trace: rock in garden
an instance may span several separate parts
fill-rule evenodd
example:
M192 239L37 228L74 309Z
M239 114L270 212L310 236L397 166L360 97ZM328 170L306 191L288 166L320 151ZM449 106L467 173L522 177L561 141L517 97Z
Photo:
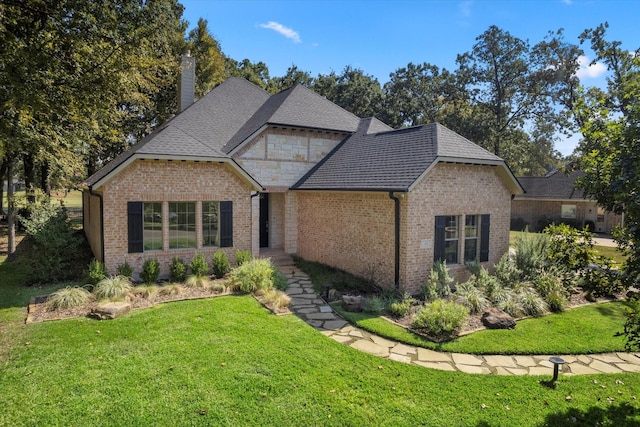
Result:
M496 308L490 308L485 312L484 312L481 318L483 325L489 329L512 329L516 327L516 323L512 316L501 310Z
M112 319L118 317L127 313L131 311L131 305L127 302L105 302L97 305L96 308L92 309L91 316L101 320Z
M345 310L351 312L362 312L365 304L365 299L363 296L359 296L343 295L342 298L342 305Z

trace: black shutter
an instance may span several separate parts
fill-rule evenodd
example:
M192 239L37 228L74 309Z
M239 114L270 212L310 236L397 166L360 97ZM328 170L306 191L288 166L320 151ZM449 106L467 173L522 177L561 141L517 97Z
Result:
M220 247L233 247L233 216L232 201L220 201Z
M143 252L143 202L127 202L128 226L128 253L134 253Z
M445 260L445 236L446 220L446 216L436 216L435 219L434 245L434 261Z
M480 262L487 262L489 259L489 253L490 231L490 214L481 215L480 243Z

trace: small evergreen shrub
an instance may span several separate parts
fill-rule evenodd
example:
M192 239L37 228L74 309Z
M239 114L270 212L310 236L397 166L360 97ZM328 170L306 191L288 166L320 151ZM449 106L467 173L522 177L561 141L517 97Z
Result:
M228 257L224 251L218 249L213 255L213 265L212 267L214 276L219 279L224 277L230 270ZM243 266L246 262L242 264Z
M365 312L377 314L383 313L386 310L387 306L385 299L379 296L372 296L367 298L363 309Z
M273 287L273 277L275 269L269 259L257 258L249 261L234 269L231 273L230 282L234 289L244 293L251 293L260 290L265 290Z
M191 261L189 266L191 271L192 275L197 276L206 276L209 270L209 266L204 255L201 253L197 253Z
M530 316L539 316L547 312L548 312L548 306L544 300L535 290L531 289L520 291L517 295L518 300L524 314Z
M141 278L145 284L154 284L157 282L160 272L159 263L157 259L148 259L144 261L140 275Z
M544 268L548 265L548 249L549 239L546 234L529 233L517 239L515 243L515 252L514 259L517 269L521 271L524 278L533 278L537 271Z
M184 282L186 275L187 267L184 261L177 257L173 257L170 266L170 278L171 282Z
M97 300L106 299L120 299L126 297L133 289L131 282L127 277L121 276L113 276L115 277L106 278L99 282L93 289L93 294Z
M289 285L287 278L278 270L274 268L273 277L272 275L273 284L274 288L275 288L281 291L286 291Z
M227 288L223 282L219 281L214 281L210 283L209 288L212 292L219 293L225 293L227 290Z
M406 316L410 313L411 308L417 301L408 294L405 294L401 300L392 302L389 309L392 315L397 318L401 318Z
M252 259L252 256L249 250L236 250L235 255L236 265L239 266Z
M436 338L440 339L452 337L457 333L467 320L469 313L468 308L462 305L442 299L436 299L435 301L425 304L416 314L412 323L413 328L424 330L430 335Z
M131 266L125 260L125 262L117 266L117 275L126 277L131 278L132 276L133 270Z
M94 286L102 280L108 277L106 268L104 264L94 258L89 265L88 270L85 281L92 286Z
M68 286L51 294L48 298L46 304L47 309L52 310L66 309L81 306L91 301L92 296L87 290L81 287L72 287Z
M585 269L594 259L596 254L593 245L592 233L586 230L578 230L566 224L553 224L545 228L544 232L549 236L548 243L548 257L557 267L574 271L580 271Z
M549 292L545 297L549 310L556 313L564 311L564 310L568 304L568 300L565 294L562 289L554 289Z
M509 291L506 298L497 303L497 307L510 315L515 318L523 316L524 312L521 304L515 293Z
M439 261L434 262L427 284L422 286L421 293L425 301L432 301L438 298L443 298L448 296L451 291L451 283L453 283L453 278L450 277L448 268L445 261Z
M509 287L513 287L513 284L521 280L522 278L522 272L517 266L515 261L511 257L509 253L505 253L498 262L495 266L496 270L495 275L498 281L503 285Z
M477 288L474 284L472 279L467 282L458 285L455 294L455 302L465 306L469 309L471 313L477 313L486 309L490 306L490 301L485 296L481 289Z

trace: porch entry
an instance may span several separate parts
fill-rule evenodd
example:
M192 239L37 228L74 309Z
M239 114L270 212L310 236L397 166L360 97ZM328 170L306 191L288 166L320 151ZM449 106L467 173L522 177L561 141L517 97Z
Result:
M260 248L282 249L284 246L285 201L284 193L276 192L270 193L261 193L259 201L259 244Z
M269 248L269 193L263 193L258 197L260 198L259 209L259 244L260 248Z

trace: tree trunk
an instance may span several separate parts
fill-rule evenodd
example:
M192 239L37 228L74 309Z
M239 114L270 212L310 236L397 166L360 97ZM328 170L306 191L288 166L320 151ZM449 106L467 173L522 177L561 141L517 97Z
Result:
M41 180L40 187L43 192L49 197L51 196L51 184L49 174L49 161L44 161L41 165Z
M7 169L7 161L5 160L4 159L0 165L0 215L4 215L3 197L4 195L4 180L6 175Z
M8 252L9 256L15 253L16 248L15 225L15 213L13 185L13 171L12 160L10 157L8 160L7 170L8 190L7 188L8 210L8 214L7 218L8 222Z
M23 155L24 177L25 184L26 190L27 200L30 204L35 202L35 173L34 158L31 153L26 153Z

